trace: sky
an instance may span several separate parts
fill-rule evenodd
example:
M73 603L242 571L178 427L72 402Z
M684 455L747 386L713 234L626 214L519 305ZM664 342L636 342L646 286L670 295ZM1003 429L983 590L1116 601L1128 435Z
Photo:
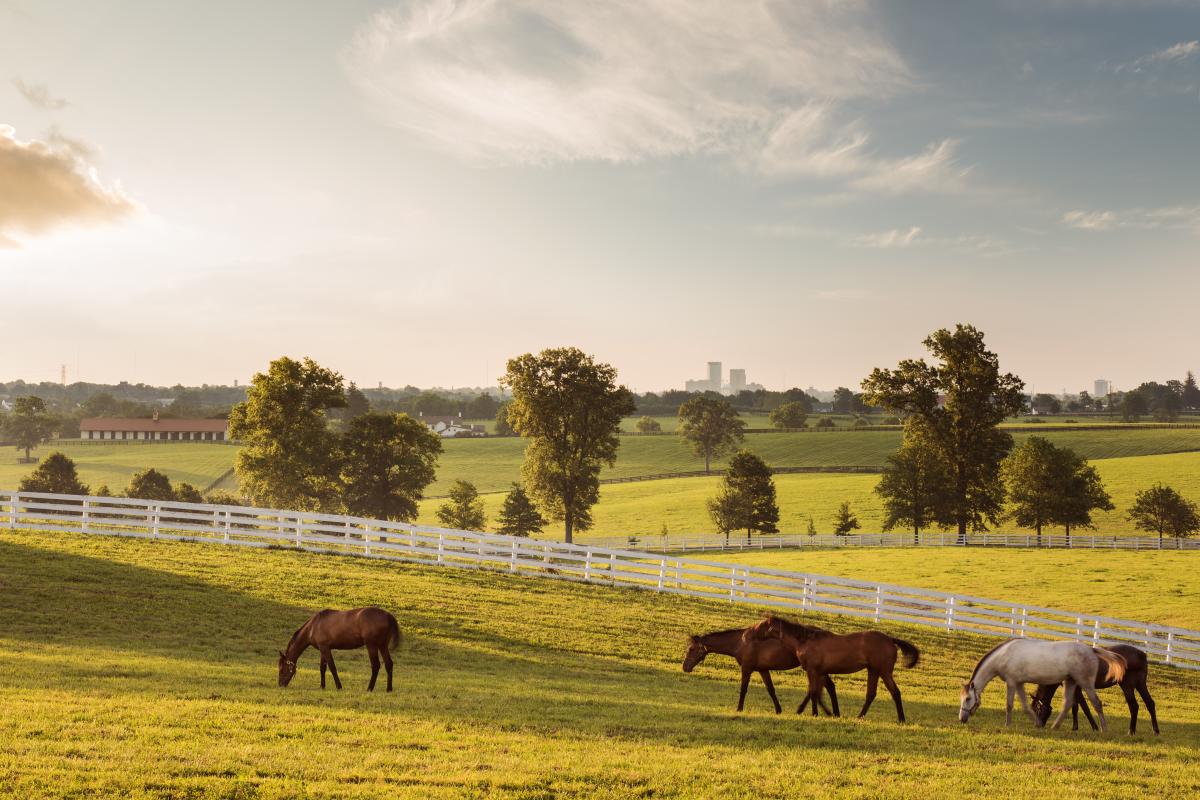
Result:
M678 388L716 359L770 388L855 386L873 368L923 354L922 339L936 328L967 321L984 330L1002 365L1038 391L1078 391L1105 377L1123 388L1200 368L1200 1L1104 0L887 1L671 0L459 0L169 3L0 0L0 379L87 381L203 384L244 382L278 355L309 356L365 386L492 386L510 356L573 344L612 364L636 391Z

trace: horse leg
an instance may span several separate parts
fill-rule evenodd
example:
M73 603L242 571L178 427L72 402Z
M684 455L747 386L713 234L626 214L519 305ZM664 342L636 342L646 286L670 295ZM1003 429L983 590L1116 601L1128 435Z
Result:
M782 707L777 697L774 685L769 671L764 669L759 671L760 674L775 708L775 712L779 715L782 711Z
M1150 716L1153 730L1156 735L1160 734L1156 716L1155 704L1149 693L1144 678L1136 686L1137 691L1146 706ZM1130 731L1133 732L1132 726Z
M1052 729L1057 730L1069 709L1073 707L1076 696L1077 688L1076 682L1072 678L1067 678L1064 682L1064 703L1059 713L1056 717L1051 727Z
M373 646L368 646L368 653L371 666L371 676L367 690L369 692L373 691L375 686L380 667L380 661L377 649Z
M1073 711L1073 730L1078 731L1078 710L1082 709L1087 720L1094 731L1097 727L1089 706L1082 693L1078 693Z
M333 678L335 686L339 691L343 688L333 659L331 650L327 647L323 652L323 657L328 664L329 670Z
M1107 733L1107 722L1103 710L1101 701L1094 687L1094 681L1093 684L1084 685L1083 689L1089 699L1094 707L1102 733Z
M1018 698L1021 702L1023 709L1026 713L1033 721L1036 727L1043 727L1040 719L1031 707L1023 683L1017 682L1015 686L1015 691Z
M829 695L830 699L830 703L832 710L832 716L840 717L840 711L834 682L831 677L827 675L824 682L825 688Z
M738 713L744 711L744 702L748 687L751 675L751 670L743 666L741 674L741 680L739 698L737 709Z
M858 716L861 720L866 715L877 693L877 685L879 677L879 673L874 668L868 667L866 695L864 704Z
M819 716L820 707L824 705L821 701L821 693L823 684L823 680L821 676L815 672L808 672L809 686L808 693L805 702L812 701L812 716Z
M1016 685L1013 683L1007 683L1006 704L1006 726L1011 726L1012 720L1012 713L1016 691Z
M1130 712L1130 721L1129 732L1131 735L1135 733L1138 713L1138 706L1133 687L1122 682L1121 688Z
M324 689L326 688L326 677L327 665L323 654L320 659L320 668L321 688Z
M906 722L902 701L901 693L894 679L893 674L886 673L881 676L886 688L887 688L893 699L897 709L898 719L900 723Z
M393 692L393 661L390 652L390 647L386 643L382 648L382 654L387 677L387 692Z

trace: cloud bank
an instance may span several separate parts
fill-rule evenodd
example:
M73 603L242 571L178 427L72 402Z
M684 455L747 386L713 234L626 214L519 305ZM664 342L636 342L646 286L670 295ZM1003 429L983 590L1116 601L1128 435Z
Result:
M65 225L92 225L110 223L128 216L137 209L137 204L124 193L119 185L108 188L99 181L95 169L87 164L72 147L37 141L19 141L12 126L0 125L0 217L0 245L15 247L17 235L37 235Z
M684 156L727 157L747 171L770 177L816 177L860 182L859 189L891 191L951 187L962 175L953 167L954 141L934 142L928 151L910 157L887 157L872 149L870 134L861 122L846 119L845 103L885 99L916 86L912 73L878 27L872 5L864 0L788 4L770 0L665 0L658 2L563 3L547 0L415 0L398 9L377 12L360 29L341 57L346 75L388 122L416 134L441 151L471 162L489 164L548 164L579 161L625 163Z

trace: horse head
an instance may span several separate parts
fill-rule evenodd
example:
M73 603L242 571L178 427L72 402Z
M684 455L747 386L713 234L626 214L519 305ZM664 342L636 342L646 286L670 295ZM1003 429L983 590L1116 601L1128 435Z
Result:
M689 640L688 647L683 658L682 668L685 673L690 673L696 665L703 661L706 656L708 651L700 636L692 635Z
M279 651L278 668L278 685L281 687L287 687L297 670L297 665L295 660L289 658L283 651Z
M960 705L959 718L962 723L967 723L969 719L978 709L981 703L981 694L972 679L963 685L960 696Z

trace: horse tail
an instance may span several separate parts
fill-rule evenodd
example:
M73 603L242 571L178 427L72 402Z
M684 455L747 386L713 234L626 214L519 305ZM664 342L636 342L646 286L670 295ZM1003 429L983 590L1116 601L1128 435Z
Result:
M1100 663L1097 675L1098 680L1104 680L1113 684L1120 683L1123 679L1128 666L1124 657L1119 654L1103 648L1098 647L1093 649Z
M902 652L905 657L905 661L903 665L906 668L913 668L918 664L920 656L920 652L918 648L908 641L893 637L889 637L894 645Z
M389 638L388 642L389 648L395 646L399 645L402 640L402 634L396 618L389 613L388 616Z

